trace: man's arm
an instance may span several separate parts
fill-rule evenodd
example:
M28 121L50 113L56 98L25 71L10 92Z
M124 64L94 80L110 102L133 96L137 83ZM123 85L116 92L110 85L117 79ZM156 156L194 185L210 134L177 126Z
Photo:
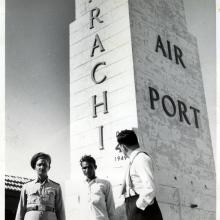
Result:
M24 218L26 211L27 198L26 193L25 186L23 186L23 188L21 190L19 203L17 209L15 220L24 220Z
M113 196L112 187L110 183L111 182L107 182L106 189L106 195L105 193L106 199L106 206L108 214L109 219L112 220L114 219L115 215L115 205Z
M58 187L56 198L55 210L57 218L57 220L64 220L66 219L65 216L64 203L63 202L62 193L60 185Z
M154 181L152 161L150 157L142 153L138 155L138 156L134 162L135 165L135 169L142 183L143 188L142 189L139 196L138 200L136 202L136 206L141 209L143 210L150 204L152 204L154 197L155 199L156 187Z

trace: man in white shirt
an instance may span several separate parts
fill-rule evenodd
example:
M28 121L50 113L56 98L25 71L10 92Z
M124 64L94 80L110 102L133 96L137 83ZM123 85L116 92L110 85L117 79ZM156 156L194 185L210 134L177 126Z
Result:
M112 187L109 181L102 179L96 178L95 171L97 167L95 159L89 155L90 156L86 155L81 158L80 163L83 173L86 178L84 182L80 186L79 200L80 208L80 216L82 220L113 220L115 215L115 205L112 191Z
M124 130L117 133L116 137L117 137L118 144L115 149L121 151L125 156L129 158L129 164L128 168L126 172L125 178L122 189L122 193L125 197L126 212L128 220L162 220L162 215L155 196L156 190L154 179L153 170L153 166L152 161L148 154L140 150L140 149L137 137L133 130Z

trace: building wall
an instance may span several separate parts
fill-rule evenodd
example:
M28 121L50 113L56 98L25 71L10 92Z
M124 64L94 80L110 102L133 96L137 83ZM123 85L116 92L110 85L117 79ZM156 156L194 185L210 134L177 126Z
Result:
M67 207L67 214L69 218L77 216L77 201L74 201L74 189L82 176L79 164L80 157L84 154L90 154L97 159L99 176L110 180L113 186L118 215L120 219L125 218L124 208L118 198L118 192L122 179L123 168L127 161L114 150L116 143L115 132L127 128L137 128L137 132L141 146L145 150L150 153L155 163L155 172L158 182L158 191L157 196L165 219L215 219L215 179L213 159L203 87L197 47L195 38L187 32L183 5L182 1L172 0L155 1L133 0L111 0L107 1L101 0L77 0L76 5L76 21L70 24L70 74L71 162L71 180L67 185L68 194L67 199L67 204L76 204ZM103 94L106 90L108 112L104 113L104 105L97 107L97 117L93 117L93 110L92 97L97 95L97 103L103 102ZM90 11L99 7L101 24L94 19L94 28L90 28ZM91 78L91 71L98 62L105 62L106 64L98 67L95 76L98 81L106 76L105 80L97 85ZM94 50L94 56L90 56L97 33L104 48L102 52L100 47ZM178 57L182 51L182 57L175 61L174 46ZM161 42L156 53L155 49L160 35ZM99 126L103 126L103 132L101 136ZM170 44L170 50L168 53L167 40ZM150 87L154 97L150 97ZM103 145L99 140L103 136ZM153 102L155 109L151 108ZM196 208L190 208L195 204Z
M85 14L70 25L70 56L71 110L71 129L72 157L77 156L76 160L78 165L79 157L77 151L87 153L91 152L95 153L97 157L102 157L102 155L114 152L114 146L117 144L115 139L116 131L122 129L121 124L133 127L137 127L137 116L134 80L130 31L130 26L128 16L128 8L127 1L120 1L123 2L117 5L107 2L102 4L101 10L102 16L99 17L105 22L100 24L96 24L94 29L89 29L89 13ZM97 107L97 117L93 117L93 111L92 96L97 95L97 103L103 102L103 92L107 90L107 95L108 113L104 114L104 106ZM96 33L98 34L105 49L105 52L100 52L99 48L95 50L93 58L90 56ZM95 79L99 80L106 76L106 80L100 84L95 84L91 78L91 71L97 63L105 61L106 65L100 66L97 70ZM105 142L105 146L103 151L98 150L100 146L99 137L99 126L104 126ZM95 5L94 4L90 6L91 10ZM109 158L110 162L113 158Z
M137 114L134 77L132 56L129 15L128 10L128 2L124 0L122 1L94 1L90 3L87 1L76 1L76 8L77 19L70 26L70 83L71 133L71 181L67 185L68 191L76 184L81 177L81 171L79 163L80 157L85 154L90 154L96 158L98 167L97 172L98 177L109 179L114 187L115 198L118 197L118 190L122 181L124 158L115 151L116 141L116 132L126 128L130 128L137 127ZM104 114L104 106L97 107L97 117L93 118L93 111L92 96L97 95L97 103L103 102L103 91L107 92L107 99L108 113ZM104 22L100 23L94 20L94 28L90 29L89 11L96 7L100 7L100 19ZM106 79L103 83L95 84L91 78L91 72L95 65L100 62L106 62L106 65L98 66L95 76L98 81L106 75ZM97 33L104 47L105 51L101 52L99 48L95 49L93 58L90 56ZM103 126L103 147L100 143L99 127ZM73 208L67 206L67 210L69 216L77 214ZM82 9L77 7L79 4L86 7L85 11L79 14L77 13ZM67 199L67 203L75 204L71 195ZM120 201L116 201L118 207Z
M132 0L129 5L130 13L132 44L135 78L136 93L138 113L138 126L140 139L142 139L142 148L151 154L156 166L156 175L160 185L158 194L158 198L160 202L165 219L215 219L215 175L213 155L210 136L204 91L196 38L187 32L185 21L182 1L140 1ZM180 62L177 65L174 50L174 45L178 47L182 52L182 59L184 66ZM158 40L159 35L167 56L164 56L161 47L156 51ZM183 104L179 107L180 100L186 107L186 120L180 111L183 109ZM170 41L171 58L169 55L167 41ZM199 110L195 116L192 107ZM193 204L199 206L196 208L190 208ZM159 93L157 99L155 90ZM198 125L195 121L196 117L198 121ZM150 91L154 97L150 96ZM151 103L153 100L154 108Z

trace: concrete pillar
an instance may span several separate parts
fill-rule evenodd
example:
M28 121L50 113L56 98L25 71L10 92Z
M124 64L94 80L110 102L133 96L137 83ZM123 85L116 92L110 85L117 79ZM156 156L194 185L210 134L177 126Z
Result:
M118 190L122 181L123 171L126 160L114 150L116 143L115 135L118 130L136 128L141 148L151 155L155 164L155 174L158 184L158 190L157 197L165 220L206 219L210 220L215 219L215 174L205 99L196 38L187 31L183 4L182 0L91 0L77 0L76 5L76 20L70 24L70 80L71 156L71 181L68 187L73 189L82 176L79 164L80 157L85 154L90 154L96 158L98 166L97 173L99 177L109 179L113 186L119 219L125 219L123 206L118 198ZM68 206L69 218L75 218L77 214L77 205L74 207ZM75 200L69 196L68 201Z

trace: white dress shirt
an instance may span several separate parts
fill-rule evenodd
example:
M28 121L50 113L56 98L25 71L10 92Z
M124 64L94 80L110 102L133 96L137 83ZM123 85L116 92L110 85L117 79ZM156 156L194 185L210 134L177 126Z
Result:
M96 178L90 182L84 181L82 185L80 185L79 199L80 209L80 219L83 220L113 220L115 215L115 205L113 197L112 189L111 185L109 181L102 179Z
M131 195L131 196L136 194L135 193L139 194L139 198L136 202L136 206L141 209L144 210L149 204L153 204L153 201L155 197L156 191L155 182L154 184L153 167L152 161L151 159L146 153L142 152L138 149L135 149L131 154L129 158L130 162L130 172L127 172L126 183L126 196ZM132 184L132 188L135 190L129 190L129 182L133 183ZM129 176L130 173L130 178Z

